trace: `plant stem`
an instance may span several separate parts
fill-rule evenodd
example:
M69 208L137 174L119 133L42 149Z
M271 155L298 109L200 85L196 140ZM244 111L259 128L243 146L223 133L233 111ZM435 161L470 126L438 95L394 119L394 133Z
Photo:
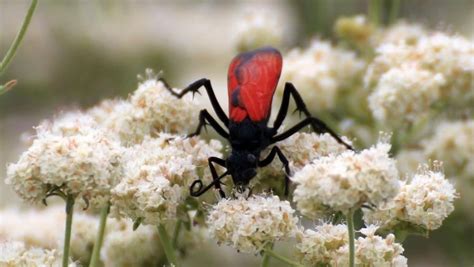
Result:
M164 250L169 263L174 265L175 267L179 267L176 256L174 252L174 249L172 245L171 241L165 228L164 225L160 224L159 226L158 224L158 229L160 240Z
M261 265L261 267L267 267L269 266L270 256L269 254L264 251L266 250L263 250L263 257ZM271 244L267 244L266 243L265 248L271 250L273 246L273 244L269 243Z
M63 257L62 265L63 267L67 267L69 262L69 254L71 235L73 217L74 209L75 196L71 194L67 194L66 203L66 215L67 215L66 219L65 236L64 240Z
M178 219L178 220L175 227L173 235L172 244L173 248L177 249L177 244L180 231L182 225L182 221Z
M350 267L354 267L355 265L355 246L354 241L355 243L354 223L354 209L349 209L347 216L346 214L347 220L348 231L349 237L349 265Z
M378 25L380 21L381 5L381 1L379 0L371 0L369 1L368 12L368 16L370 21L374 26L378 26Z
M18 33L9 49L6 54L4 58L0 64L0 75L4 72L9 64L13 58L25 34L30 22L32 17L38 1L36 0L32 0L32 1L29 8L19 32Z
M100 221L98 231L91 258L89 266L91 267L95 267L99 266L100 253L101 247L103 243L107 219L109 213L110 205L108 202L101 210L100 217Z
M389 25L394 23L396 20L398 16L400 7L400 0L391 0L390 2L388 22Z
M289 259L285 257L275 253L272 249L266 248L264 248L264 252L265 254L275 258L285 263L286 263L291 266L299 267L303 267L303 265L300 265L300 264Z

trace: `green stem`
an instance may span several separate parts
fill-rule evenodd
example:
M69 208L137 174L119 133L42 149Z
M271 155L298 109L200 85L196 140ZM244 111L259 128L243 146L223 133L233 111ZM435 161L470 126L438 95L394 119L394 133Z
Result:
M267 267L269 266L270 256L269 254L265 252L265 249L263 252L263 257L261 265L261 267ZM265 248L271 250L273 246L274 245L270 243L270 244L265 245Z
M355 265L355 241L354 222L354 209L349 209L347 216L346 214L347 220L348 231L349 237L349 265L350 267L354 267Z
M66 219L65 236L64 240L63 257L62 265L63 267L67 267L69 263L69 255L72 225L74 209L75 196L71 195L72 194L67 194L66 203L66 215L67 215Z
M378 26L380 21L381 7L381 0L370 0L368 8L368 16L370 20L370 21L374 26Z
M109 213L110 205L108 202L101 210L100 217L100 221L99 225L98 232L94 246L89 266L91 267L95 267L99 266L100 258L100 253L101 247L103 243L107 219Z
M264 248L264 250L263 250L265 254L275 258L291 266L298 267L304 267L304 266L285 257L275 253L272 249Z
M160 240L169 263L174 265L175 267L179 267L176 256L174 252L174 249L168 234L164 226L165 225L160 224L159 226L158 224L158 229Z
M177 246L180 230L181 230L182 222L181 220L178 220L175 227L173 235L172 244L173 248L177 248Z
M390 3L389 17L388 20L389 25L394 23L396 20L398 16L400 7L400 0L391 0Z
M19 32L18 33L9 49L6 54L4 58L0 64L0 75L4 72L9 64L13 58L25 34L30 22L32 17L38 1L36 0L32 0L32 1L29 8L25 18Z

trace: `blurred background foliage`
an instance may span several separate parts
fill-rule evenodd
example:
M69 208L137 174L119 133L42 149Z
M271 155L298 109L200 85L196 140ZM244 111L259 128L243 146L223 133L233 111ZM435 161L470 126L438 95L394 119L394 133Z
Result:
M0 206L21 205L20 201L3 183L6 163L15 161L26 146L19 139L28 139L28 132L43 119L64 110L90 107L105 98L125 97L136 88L136 74L141 73L148 67L164 71L164 76L174 86L180 88L199 78L205 77L210 78L221 99L225 102L227 64L234 55L233 34L239 18L246 9L264 9L278 16L285 34L283 51L298 45L305 45L314 35L334 40L333 25L337 18L344 15L367 14L368 0L240 1L85 1L66 1L42 0L39 4L25 39L10 67L2 78L2 82L12 79L18 79L18 83L12 91L0 97L0 175L2 182L0 186ZM474 262L474 223L461 213L456 212L428 239L421 237L410 237L404 245L410 266L471 266ZM399 16L411 22L417 22L433 28L474 38L474 0L401 0ZM30 1L20 0L0 0L0 55L5 53L19 28ZM252 262L254 257L238 254L230 250L220 249L219 253L209 257L202 257L202 253L196 252L187 260L208 264L216 258L212 266L226 265L239 266ZM384 12L390 1L385 1L381 11ZM243 261L230 260L237 255Z

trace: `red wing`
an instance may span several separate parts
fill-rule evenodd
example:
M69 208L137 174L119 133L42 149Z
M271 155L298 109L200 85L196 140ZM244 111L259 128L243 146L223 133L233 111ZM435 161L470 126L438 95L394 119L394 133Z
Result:
M247 117L256 122L262 121L269 118L273 96L281 73L282 65L282 58L279 51L270 47L266 47L237 55L232 61L229 67L228 78L229 115L231 120L237 122L241 122Z

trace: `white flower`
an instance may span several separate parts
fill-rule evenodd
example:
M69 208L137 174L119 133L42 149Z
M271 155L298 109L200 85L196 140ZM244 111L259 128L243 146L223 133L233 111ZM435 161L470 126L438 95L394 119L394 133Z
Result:
M389 157L388 153L390 149L390 145L386 143L378 143L376 146L358 153L351 151L347 151L337 155L332 155L316 159L312 164L308 165L298 172L292 177L292 181L296 183L296 188L292 199L297 203L297 207L305 216L314 217L328 207L334 210L345 212L364 203L370 203L374 205L378 205L387 201L394 197L398 193L399 185L398 172L395 165L395 161Z
M374 45L385 43L397 43L404 42L408 44L416 44L421 38L425 38L429 35L429 31L425 27L420 24L413 23L409 23L404 21L398 21L398 22L383 30L379 32L379 33L374 39Z
M435 134L430 138L424 141L423 145L425 154L427 158L431 158L441 160L444 164L446 170L449 175L457 175L465 177L469 177L472 179L474 172L474 119L463 121L444 122L434 129Z
M297 234L297 242L296 247L300 261L310 266L314 266L331 264L336 257L336 251L348 243L348 235L347 226L343 224L334 225L326 223L323 224L316 226L314 230L308 229L301 233Z
M163 261L162 253L158 233L156 227L143 225L134 231L132 227L132 223L128 220L119 220L111 219L107 224L106 234L103 246L101 250L101 259L105 267L147 266L157 266L159 262Z
M180 99L170 93L166 88L163 82L153 77L152 71L147 71L148 78L144 81L140 83L138 88L130 97L128 101L118 100L107 100L103 102L98 106L91 109L88 112L97 122L117 136L123 145L130 146L134 144L139 144L147 136L155 136L161 132L184 134L194 130L197 125L199 112L199 107L196 101L193 101L191 95L187 95Z
M418 173L414 175L410 181L402 185L399 193L392 201L373 210L368 210L364 209L364 219L366 223L375 223L379 224L384 228L390 229L396 227L398 223L405 222L416 226L420 226L428 230L434 230L440 227L443 221L454 209L453 201L457 197L456 192L453 186L445 177L443 173L437 170L430 170L427 166L420 168Z
M263 10L259 9L257 10L250 10L244 14L241 18L237 20L238 24L235 30L234 41L238 51L246 51L266 46L281 46L283 32L277 17L274 13L267 12Z
M62 260L62 255L59 251L55 250L47 250L40 248L26 248L25 244L21 242L4 242L0 244L0 266L10 267L21 266L61 266ZM68 267L75 267L78 265L69 259Z
M395 242L395 237L393 234L389 234L384 238L374 234L378 227L373 226L369 226L359 231L366 237L360 237L355 240L355 266L369 266L392 267L403 267L407 266L407 259L402 254L404 250L402 246ZM339 249L333 263L334 266L349 266L349 246L346 245Z
M223 199L213 206L207 218L207 222L210 234L219 244L225 244L233 247L240 251L248 253L256 253L260 251L266 243L270 243L291 237L294 233L297 227L298 220L294 215L294 211L291 207L289 201L282 201L276 196L253 196L248 199Z
M307 49L294 49L284 56L285 63L282 71L280 87L276 95L281 98L283 91L282 89L285 82L292 82L304 99L306 103L312 103L307 107L314 112L335 108L338 93L343 89L352 85L355 80L361 75L365 67L365 63L356 57L355 53L349 51L334 47L328 42L318 40L314 40Z
M387 123L396 124L396 122L414 122L422 115L427 114L430 109L432 104L439 99L440 89L445 83L443 75L434 73L412 66L403 66L399 68L392 68L381 76L379 81L368 99L370 108L374 117L378 120Z
M28 150L21 155L18 163L8 165L6 183L12 185L14 190L24 199L30 202L38 202L45 198L48 190L55 186L61 188L65 193L74 195L79 199L87 199L93 207L101 206L108 200L111 187L115 185L121 177L121 159L122 149L119 143L115 141L105 132L89 123L88 116L79 115L78 117L72 116L62 118L49 126L44 123L38 128L38 135ZM87 121L84 125L80 122Z
M202 169L207 169L207 157L212 156L222 156L217 150L221 148L220 142L212 141L208 144L197 137L187 138L167 134L163 134L156 138L147 138L140 144L129 148L124 156L124 176L122 180L112 191L112 204L111 213L118 217L127 216L134 220L141 219L143 223L156 225L175 218L178 205L189 195L189 186L194 180L199 178L199 173L204 173L203 180L210 181L210 174Z

